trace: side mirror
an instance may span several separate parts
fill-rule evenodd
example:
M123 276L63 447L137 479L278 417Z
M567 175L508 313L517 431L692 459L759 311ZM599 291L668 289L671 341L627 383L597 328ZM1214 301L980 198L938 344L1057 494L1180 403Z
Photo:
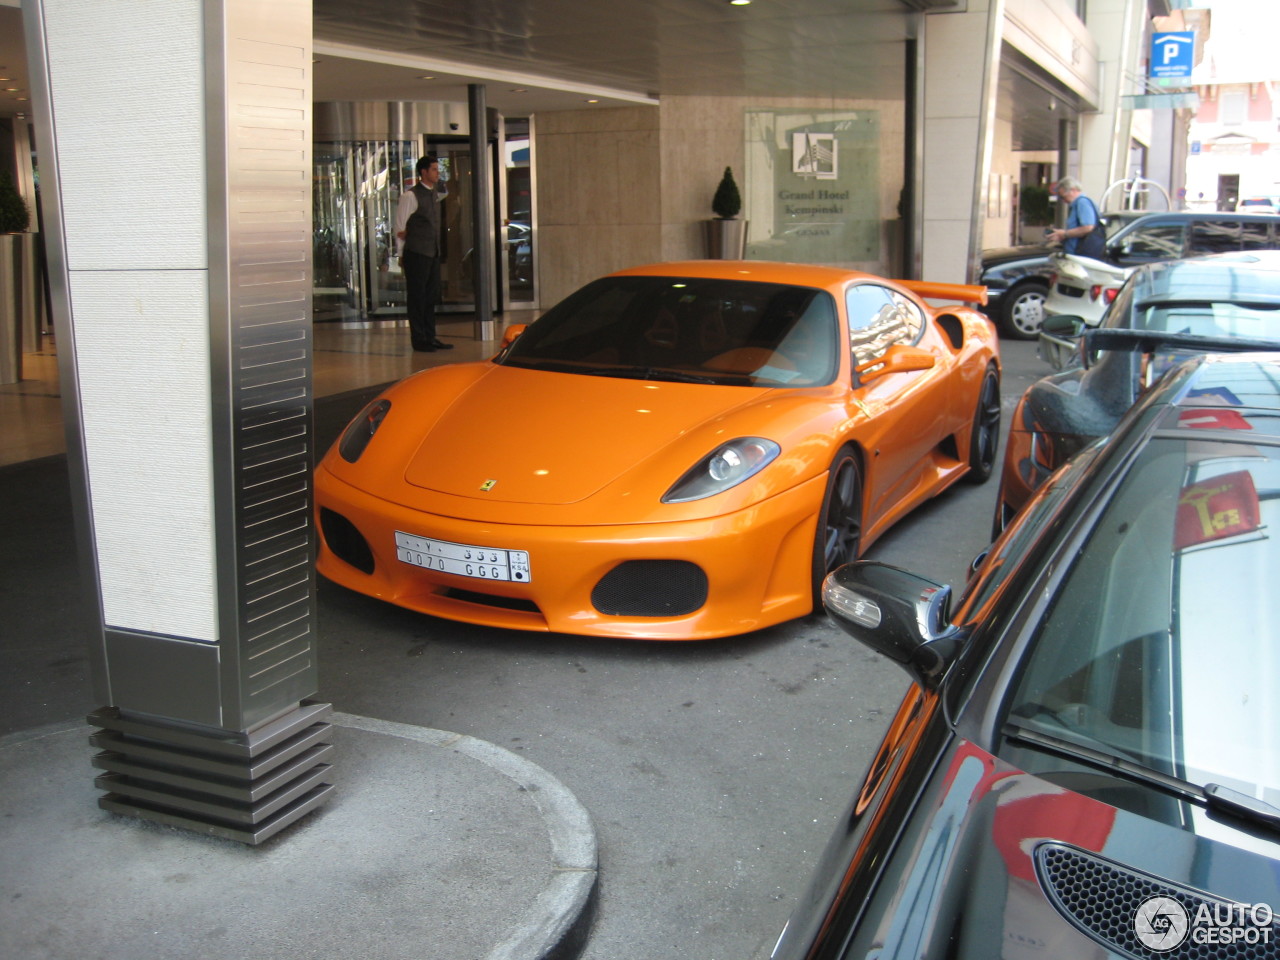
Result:
M916 683L927 689L934 688L960 648L964 633L948 621L951 587L938 584L895 567L875 562L855 562L841 567L831 573L823 583L822 596L825 609L843 630L872 649L899 664L911 674Z
M519 337L527 328L528 324L514 324L506 328L500 347L500 349L505 349Z
M1043 318L1037 348L1037 355L1056 370L1063 370L1077 358L1079 341L1087 324L1081 317L1066 315L1050 315Z
M860 382L864 384L891 373L931 369L936 363L936 357L926 349L908 345L893 345L882 356L859 366L855 369Z
M1044 317L1041 328L1044 332L1060 336L1078 336L1083 329L1085 324L1083 318L1076 316L1053 314Z

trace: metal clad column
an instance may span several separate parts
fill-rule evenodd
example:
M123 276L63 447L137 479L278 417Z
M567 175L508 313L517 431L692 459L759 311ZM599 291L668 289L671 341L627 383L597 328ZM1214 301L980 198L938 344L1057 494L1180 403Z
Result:
M106 705L92 715L105 808L257 844L323 802L329 793L327 705L302 703L316 691L311 502L311 12L309 0L176 0L163 4L103 4L94 0L34 0L24 19L51 188L45 194L51 278L81 545L97 596L102 628L91 644L96 696Z
M485 85L471 83L468 87L470 122L470 148L472 156L472 213L475 248L473 278L475 305L475 338L479 340L491 340L496 338L496 326L493 316L494 265L495 261L492 174L488 136L488 122Z

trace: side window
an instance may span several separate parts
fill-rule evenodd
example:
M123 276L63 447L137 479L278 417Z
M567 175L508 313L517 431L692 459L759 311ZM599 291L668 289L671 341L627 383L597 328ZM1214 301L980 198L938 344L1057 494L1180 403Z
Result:
M1242 225L1242 249L1247 250L1269 249L1273 245L1269 237L1269 225L1265 223L1247 222Z
M1181 224L1164 223L1151 225L1136 229L1124 238L1121 247L1121 255L1144 260L1161 260L1181 257L1183 248L1183 228Z
M916 305L896 292L874 283L863 283L850 286L845 294L850 332L850 343L854 367L880 358L890 346L900 343L913 344L923 329L924 317Z
M1189 254L1207 254L1240 251L1242 242L1242 226L1240 222L1232 221L1195 221L1191 227Z

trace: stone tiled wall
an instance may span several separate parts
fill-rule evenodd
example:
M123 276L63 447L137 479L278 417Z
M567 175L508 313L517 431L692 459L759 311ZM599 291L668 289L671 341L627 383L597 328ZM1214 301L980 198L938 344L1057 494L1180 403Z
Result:
M748 109L783 108L830 110L873 108L881 111L881 212L885 220L895 219L903 174L904 104L824 99L752 99L721 97L665 97L658 106L545 113L536 116L537 184L540 299L545 309L584 283L609 271L641 263L704 257L703 221L712 217L711 200L726 166L732 167L745 199L744 116Z

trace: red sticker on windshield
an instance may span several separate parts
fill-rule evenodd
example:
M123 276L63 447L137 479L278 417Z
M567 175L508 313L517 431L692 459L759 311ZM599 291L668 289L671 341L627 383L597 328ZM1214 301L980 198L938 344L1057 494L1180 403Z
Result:
M1225 474L1183 488L1178 505L1175 532L1175 549L1182 550L1201 544L1254 531L1260 526L1260 509L1258 497L1251 473L1247 470Z
M1177 424L1181 427L1195 429L1243 430L1252 430L1252 425L1238 410L1208 408L1182 411L1179 416Z

